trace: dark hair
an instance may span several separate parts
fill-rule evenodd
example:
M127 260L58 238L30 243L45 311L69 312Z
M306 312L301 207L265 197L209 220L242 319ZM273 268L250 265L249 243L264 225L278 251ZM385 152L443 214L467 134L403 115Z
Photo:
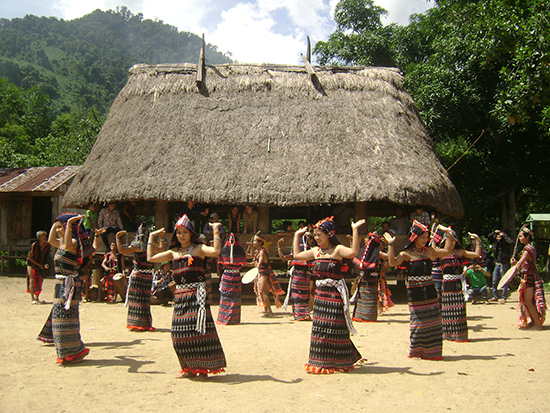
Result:
M529 228L525 227L523 227L520 232L524 234L524 236L528 236L529 238L529 242L532 242L533 238L533 234L531 230Z
M285 231L286 231L289 226L290 226L292 230L292 223L289 221L284 221L282 224L282 230Z

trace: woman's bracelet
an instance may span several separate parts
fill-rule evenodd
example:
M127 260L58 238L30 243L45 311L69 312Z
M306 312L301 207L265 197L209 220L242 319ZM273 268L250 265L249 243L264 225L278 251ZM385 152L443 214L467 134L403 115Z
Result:
M389 246L394 246L394 242L392 242L387 245Z
M159 246L155 243L153 242L148 242L147 245Z

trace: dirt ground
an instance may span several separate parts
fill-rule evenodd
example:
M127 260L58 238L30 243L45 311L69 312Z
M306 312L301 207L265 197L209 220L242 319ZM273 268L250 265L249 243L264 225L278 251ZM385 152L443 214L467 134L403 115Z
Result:
M444 361L430 361L407 358L409 339L409 317L407 304L402 302L380 317L378 323L354 323L358 333L352 339L367 362L350 373L317 376L308 374L302 368L308 357L311 322L294 322L289 311L276 310L277 317L270 319L261 318L260 310L253 305L244 305L241 326L217 326L228 364L226 373L210 377L206 383L175 378L179 366L170 341L171 307L152 306L155 332L136 333L126 330L126 310L121 303L81 303L81 336L91 352L81 364L65 367L56 364L55 347L34 340L50 311L51 305L31 305L30 296L25 293L25 279L20 277L0 277L0 311L3 323L0 344L1 369L0 378L0 412L118 412L155 411L283 412L306 411L478 411L533 412L550 411L550 326L538 331L517 329L517 293L505 304L467 305L470 343L444 342ZM41 298L51 303L53 292L53 279L46 279ZM218 306L213 305L212 313L217 316Z

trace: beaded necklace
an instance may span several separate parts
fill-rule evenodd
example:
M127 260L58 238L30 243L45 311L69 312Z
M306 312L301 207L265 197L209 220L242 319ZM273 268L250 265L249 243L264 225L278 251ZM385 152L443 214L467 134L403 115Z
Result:
M334 247L332 244L328 249L324 250L319 246L318 249L317 257L320 257L322 255L326 255L330 254Z
M424 255L427 249L427 247L425 246L421 247L418 251L414 245L412 248L412 250L420 257Z

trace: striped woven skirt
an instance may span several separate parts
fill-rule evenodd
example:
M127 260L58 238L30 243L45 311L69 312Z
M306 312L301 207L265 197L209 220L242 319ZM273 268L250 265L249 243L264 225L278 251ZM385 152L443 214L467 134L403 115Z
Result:
M407 281L407 290L410 315L410 341L409 358L416 357L432 360L442 360L442 322L439 301L437 297L437 293L431 276L410 276Z
M133 270L129 278L129 282L127 296L128 315L127 316L127 328L136 331L154 331L154 327L152 327L152 318L150 308L150 301L153 275L151 271L147 271Z
M311 274L308 270L308 267L304 266L295 265L292 274L290 289L292 301L292 307L294 319L298 321L306 320L310 320L309 300L310 292L310 282Z
M341 295L335 287L325 286L316 286L312 319L312 328L308 363L304 366L307 372L317 374L328 374L338 372L346 372L352 370L357 362L361 360L361 355L351 340L344 314L344 305Z
M196 329L199 309L199 305L196 294L197 290L193 289L182 288L178 285L175 293L171 332L171 336L174 349L180 362L182 373L189 372L196 374L203 374L223 372L226 365L226 359L215 326L208 301L205 302L206 314L206 327L205 334L200 334Z
M442 294L443 272L443 271L439 265L434 264L432 267L432 276L439 300L441 301Z
M357 297L353 315L353 321L364 322L377 322L378 313L379 295L378 279L368 281L362 278L358 287L359 291Z
M443 333L443 339L460 342L468 342L468 332L466 310L466 306L462 286L462 280L460 275L448 274L444 274L442 295L441 302L441 309Z
M85 347L80 335L79 306L79 300L81 292L81 282L79 278L75 278L74 291L69 309L65 311L64 286L64 279L56 279L54 298L52 309L44 326L37 339L46 342L55 344L57 355L57 363L68 363L79 360L89 353L89 349Z
M216 323L224 325L233 325L240 324L241 318L241 297L242 289L241 276L239 270L225 268L222 275L220 289L220 301L218 314Z

